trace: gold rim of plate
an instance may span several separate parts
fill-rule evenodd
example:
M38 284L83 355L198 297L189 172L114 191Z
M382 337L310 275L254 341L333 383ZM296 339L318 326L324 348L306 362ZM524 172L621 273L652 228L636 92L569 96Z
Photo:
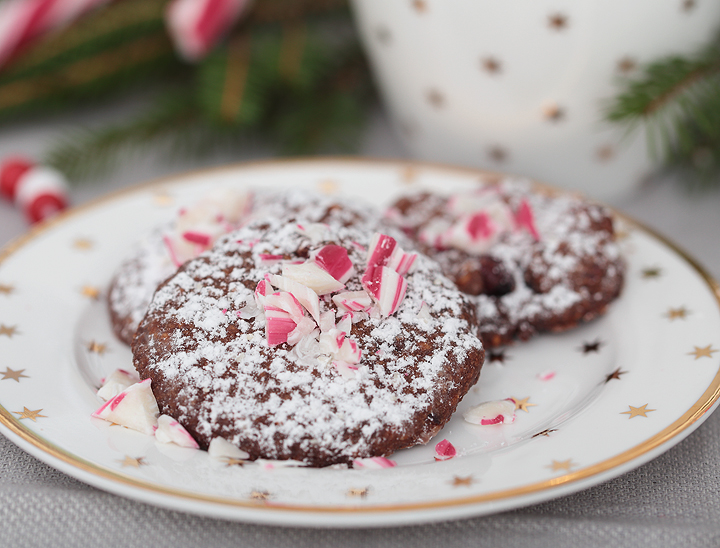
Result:
M87 461L52 444L23 425L0 405L0 423L13 433L52 457L83 471L102 478L162 495L229 506L269 510L332 513L368 513L446 508L496 501L534 494L563 485L568 485L601 474L644 455L670 440L692 425L711 409L720 396L720 368L711 383L699 399L683 415L660 432L628 450L596 464L547 480L510 489L437 501L395 504L383 504L341 507L335 506L283 504L271 501L255 502L207 495L154 485L108 469ZM43 233L72 217L127 195L170 183L177 184L204 174L267 167L306 167L315 164L326 166L333 163L349 166L353 164L408 167L441 171L464 175L477 176L478 181L490 181L513 175L429 162L402 160L342 157L320 157L311 159L279 159L231 164L215 168L195 170L178 175L166 176L120 190L63 213L47 222L35 227L0 250L0 267L8 257ZM647 226L611 208L619 218L649 234L679 255L700 275L712 292L720 309L720 286L700 264L674 243ZM534 182L539 188L551 192L568 193L547 184Z

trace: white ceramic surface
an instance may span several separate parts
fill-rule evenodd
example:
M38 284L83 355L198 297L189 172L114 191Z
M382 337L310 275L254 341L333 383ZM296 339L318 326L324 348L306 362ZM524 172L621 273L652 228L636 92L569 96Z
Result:
M694 430L714 407L720 390L720 311L714 283L685 257L657 237L626 220L621 228L622 245L629 263L626 290L604 318L565 334L545 336L489 354L479 383L463 400L459 412L482 401L512 397L525 404L512 425L483 427L466 424L458 413L429 445L396 453L397 467L383 470L319 469L261 469L255 464L233 467L202 452L159 444L150 437L89 417L100 404L94 392L99 379L117 367L130 367L131 352L111 335L102 295L118 262L131 251L133 241L214 186L302 186L367 200L381 207L404 191L421 188L448 190L476 185L484 176L474 171L404 163L331 160L251 164L186 175L118 194L75 211L0 252L0 356L0 431L36 457L83 481L121 495L184 511L252 522L321 527L395 525L485 514L557 497L612 478L662 453ZM434 462L434 444L444 438L454 444L460 454L447 462Z
M642 132L628 138L623 130L603 122L603 108L618 91L617 81L624 76L637 76L640 66L667 55L689 52L706 43L720 25L720 2L704 0L516 0L509 2L494 0L353 0L357 22L385 103L406 146L416 158L519 173L560 186L577 189L601 199L616 198L638 183L652 168Z

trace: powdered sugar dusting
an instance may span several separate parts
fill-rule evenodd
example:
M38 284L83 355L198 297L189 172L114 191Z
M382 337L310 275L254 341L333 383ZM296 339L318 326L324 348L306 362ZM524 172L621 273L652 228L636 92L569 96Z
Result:
M370 313L351 325L348 336L357 341L362 357L353 375L343 375L327 354L319 353L320 342L309 335L292 347L283 343L271 349L266 343L264 314L243 319L237 313L253 307L255 286L268 274L281 274L283 261L269 265L261 255L285 256L286 261L302 260L322 245L343 245L358 273L364 271L367 258L358 245L367 246L374 230L332 222L321 239L297 228L298 222L270 218L256 221L221 239L212 250L184 265L177 274L158 289L134 345L136 365L143 376L152 376L161 393L172 391L172 401L157 398L202 444L219 435L256 457L275 459L304 458L314 463L350 462L354 457L378 456L375 448L385 446L390 433L395 432L395 449L426 441L442 425L426 420L436 412L446 421L454 408L440 413L440 400L462 397L462 384L477 378L483 348L475 336L468 304L432 260L419 255L407 279L407 294L394 315L386 317ZM344 291L363 291L359 276L348 279ZM321 313L337 308L330 298L320 300ZM302 219L303 227L319 219L311 214L310 221ZM458 373L466 377L457 383L451 380ZM421 306L427 312L418 317Z

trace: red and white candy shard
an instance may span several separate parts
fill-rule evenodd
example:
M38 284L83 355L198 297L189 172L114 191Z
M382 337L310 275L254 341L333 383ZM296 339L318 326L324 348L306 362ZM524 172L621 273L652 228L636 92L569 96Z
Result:
M104 379L102 387L97 391L97 395L104 401L108 401L133 384L140 382L140 376L134 371L130 372L123 369L116 369L105 379Z
M337 307L349 311L366 311L372 306L373 302L371 296L365 291L349 291L347 292L342 292L332 296L332 300Z
M473 424L484 425L506 424L514 422L515 416L514 412L516 407L514 401L505 399L507 400L501 400L486 402L480 404L467 410L463 415L465 421Z
M333 360L332 364L340 375L343 378L347 380L356 378L356 373L358 369L356 365L340 360Z
M159 410L154 396L151 389L151 380L147 379L132 385L108 401L91 415L95 417L119 424L146 434L153 435L156 427Z
M189 448L198 449L199 446L192 436L187 431L184 427L173 418L167 415L161 415L158 419L157 429L155 432L156 439L161 443L173 443L179 446Z
M454 446L447 439L443 439L443 440L436 444L435 449L436 453L435 458L436 461L441 461L448 460L456 456L457 452Z
M515 213L515 222L518 229L524 229L528 231L536 241L540 241L540 235L536 227L532 209L528 201L524 197Z
M364 286L368 283L372 283L374 272L378 267L385 266L388 262L397 244L395 239L389 236L379 233L375 233L368 248L367 255L367 266L361 280ZM369 292L373 295L373 290Z
M358 469L376 469L391 468L397 466L396 462L384 457L373 457L369 458L354 459L353 463L353 468Z
M355 274L355 270L346 249L337 245L326 245L311 255L311 259L319 266L328 272L334 278L341 283L345 283Z
M378 305L382 316L389 316L396 312L405 296L407 288L407 284L406 280L391 268L384 266L380 266L375 268L364 284L365 288L374 299Z
M396 246L388 259L387 266L396 271L399 275L403 276L411 270L417 257L417 253L406 253L398 246Z
M308 311L315 321L319 323L320 309L318 294L314 289L291 277L275 275L266 275L267 282L284 292L290 294ZM299 266L303 265L287 265L282 270L284 275L286 267Z
M211 440L208 449L209 456L217 458L249 459L249 454L226 440L217 436Z
M346 286L331 275L328 271L311 261L300 264L287 264L283 265L282 276L290 279L311 289L320 296L341 290Z

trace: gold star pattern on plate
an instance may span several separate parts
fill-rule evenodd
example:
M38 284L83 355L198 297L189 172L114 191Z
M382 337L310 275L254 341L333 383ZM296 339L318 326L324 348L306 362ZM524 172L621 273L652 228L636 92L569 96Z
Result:
M617 368L616 370L611 373L607 375L606 374L605 384L609 383L612 380L621 380L620 376L627 373L627 371L623 371L622 372L620 368Z
M18 334L17 327L18 326L9 326L4 324L0 324L0 336L7 336L8 338L12 338L13 336Z
M270 493L266 491L252 491L250 494L250 498L254 500L261 501L265 501L269 499L270 497Z
M14 286L5 284L0 284L0 294L6 295L10 296L9 295L13 293L15 289Z
M86 344L86 348L90 353L94 353L99 355L103 355L107 350L107 344L103 343L99 343L93 340Z
M409 165L403 168L401 174L401 179L404 184L413 184L417 179L418 175L418 171L415 166Z
M36 423L38 418L47 418L47 416L40 414L43 409L34 410L30 410L25 406L22 412L12 412L19 415L18 420L29 419Z
M556 13L548 16L548 24L550 28L554 30L559 31L563 30L568 27L568 17L560 13Z
M228 468L229 467L234 466L238 466L243 467L244 465L247 461L246 460L229 457L228 457L224 459L224 460Z
M453 487L458 487L462 486L469 487L474 483L476 483L476 481L472 475L467 476L463 477L458 476L454 476L450 482Z
M23 374L25 369L18 370L16 371L8 367L7 366L5 372L0 372L3 376L1 380L15 380L16 382L20 382L19 379L22 378L29 378L29 376Z
M543 109L543 115L545 119L551 122L559 122L564 119L566 114L563 108L556 104L552 104L547 106Z
M509 398L515 403L515 410L520 410L529 413L528 407L537 406L537 404L528 403L530 398L529 396L525 398L520 399L513 397Z
M672 321L676 319L686 319L687 315L691 312L683 306L679 308L669 308L667 313L665 315L668 319Z
M153 200L156 205L163 207L171 205L173 203L173 199L171 195L168 191L164 190L160 190L155 193L153 197Z
M647 418L646 413L655 411L655 409L647 409L647 404L642 405L644 406L638 407L634 407L629 404L629 411L622 412L619 414L628 414L630 419L637 416L641 416Z
M92 248L94 244L92 240L85 238L78 238L74 240L72 245L75 249L82 250L88 250Z
M615 152L613 147L609 145L604 145L599 147L596 152L597 158L601 161L605 162L610 160L614 156Z
M505 350L501 350L496 352L494 351L488 351L487 358L489 363L497 362L504 363L509 357L505 355Z
M493 57L486 57L481 60L481 66L483 70L490 74L494 75L500 73L502 70L502 65L500 61Z
M506 149L502 147L498 146L492 146L488 151L488 155L493 162L501 163L507 160L509 155Z
M579 349L581 351L586 355L592 352L599 353L600 348L605 344L599 339L594 340L596 341L583 343L583 347Z
M432 89L427 92L426 97L431 106L438 109L443 107L445 103L445 99L442 93L436 89Z
M129 467L138 468L148 464L144 461L145 457L140 457L134 458L126 455L123 460L118 461L122 467Z
M546 429L541 431L534 434L531 438L534 438L542 436L547 437L552 433L558 431L555 429Z
M658 267L648 267L641 270L641 275L643 279L655 279L661 277L662 270Z
M325 180L319 182L317 186L319 191L327 195L334 194L338 192L339 188L339 184L333 180L329 179Z
M696 360L702 358L700 357L705 357L712 358L712 354L719 351L719 350L712 348L712 344L705 347L694 346L694 351L688 353L688 355L694 355Z
M569 472L573 467L578 466L572 462L572 459L568 459L564 461L553 460L551 464L546 466L546 468L550 468L553 471L565 471Z
M93 300L98 300L101 293L99 289L94 286L86 285L81 288L81 294L86 297L87 297Z
M349 497L355 497L366 498L368 494L369 490L369 488L352 488L347 491L346 495Z

